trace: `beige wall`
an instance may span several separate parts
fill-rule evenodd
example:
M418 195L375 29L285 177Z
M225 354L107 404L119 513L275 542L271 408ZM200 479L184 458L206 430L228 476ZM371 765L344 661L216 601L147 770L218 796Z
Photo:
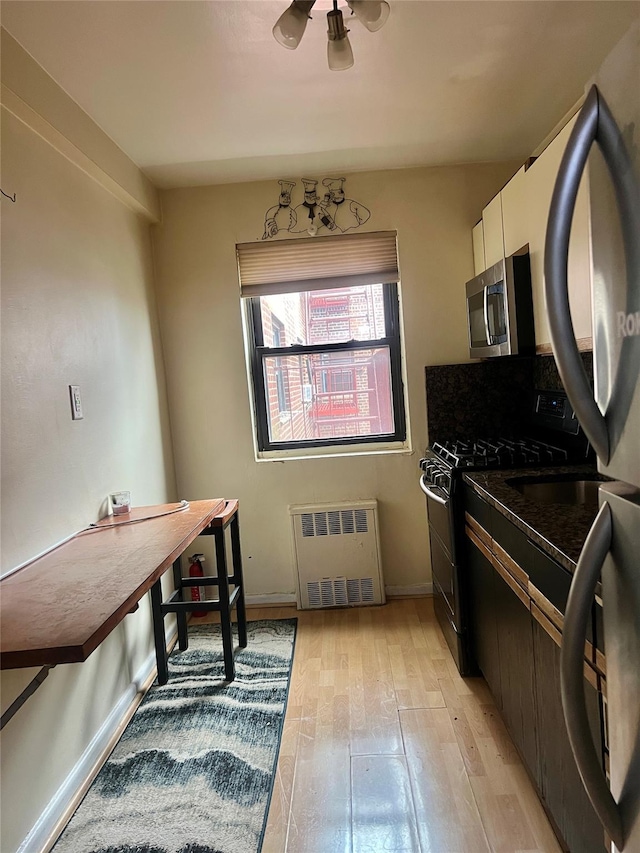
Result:
M131 489L134 504L144 505L174 500L175 488L162 360L154 299L150 226L5 108L2 112L2 188L18 196L15 204L2 198L2 570L8 570L100 517L106 495L116 489ZM2 852L14 853L75 765L152 652L150 617L146 603L123 622L84 664L58 666L2 732ZM2 673L2 705L3 711L38 671L33 669ZM86 418L72 423L67 385L80 384Z
M24 119L33 130L52 143L62 155L68 158L111 193L132 209L155 221L161 216L157 190L151 182L129 158L61 88L4 28L0 28L2 64L2 100L4 107Z
M360 201L373 211L365 230L397 229L413 454L311 459L299 461L255 462L234 244L262 238L265 211L278 199L277 181L167 191L162 193L163 223L154 227L159 304L180 498L194 499L221 495L241 498L242 536L247 592L251 594L293 593L294 587L288 504L375 498L379 501L383 565L387 587L408 587L431 582L424 502L418 487L418 461L427 442L424 383L424 365L468 360L463 283L473 275L471 230L482 208L516 169L515 163L352 174L346 181L347 195Z

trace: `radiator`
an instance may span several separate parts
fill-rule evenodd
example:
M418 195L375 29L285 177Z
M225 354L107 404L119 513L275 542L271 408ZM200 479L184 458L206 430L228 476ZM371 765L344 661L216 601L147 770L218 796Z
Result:
M377 504L375 500L357 502L310 505L294 505L289 507L292 523L293 543L295 560L298 609L307 609L384 604L385 598L380 555Z

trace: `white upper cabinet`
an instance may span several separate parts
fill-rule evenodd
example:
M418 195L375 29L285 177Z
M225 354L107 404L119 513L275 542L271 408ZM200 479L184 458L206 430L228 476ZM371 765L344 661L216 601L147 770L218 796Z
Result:
M523 166L483 211L482 225L483 229L484 270L505 256L509 256L528 244L530 253L536 346L545 350L550 348L550 335L545 306L544 261L545 238L551 198L559 166L570 134L575 122L574 117L544 150L528 169ZM592 336L591 305L591 287L590 224L587 178L584 174L578 194L571 231L568 268L569 298L575 335L582 345L588 347ZM480 238L477 225L473 232L476 275L481 254L476 245Z
M490 267L505 257L504 248L502 203L501 192L484 208L482 215L483 232L484 238L485 269Z
M529 182L525 166L522 166L504 188L501 193L503 220L503 232L505 256L510 256L530 242L530 207L528 201Z
M550 345L550 334L545 305L544 254L547 223L551 199L559 166L570 134L575 122L575 117L562 130L535 161L526 173L526 193L524 197L527 210L528 243L530 252L536 343L538 347ZM590 216L586 172L579 189L573 220L569 248L568 275L570 306L576 339L590 339L592 335L591 302Z
M474 275L479 275L486 269L484 245L484 234L483 223L481 219L473 229L472 233L473 245L474 269Z

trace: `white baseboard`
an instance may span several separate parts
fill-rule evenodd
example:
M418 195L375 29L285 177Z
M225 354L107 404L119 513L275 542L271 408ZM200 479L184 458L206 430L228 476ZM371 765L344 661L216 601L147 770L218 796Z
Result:
M245 595L245 602L247 606L273 606L295 604L296 600L295 594L276 593L274 594L265 594Z
M111 752L146 692L153 682L156 672L155 650L146 659L125 691L111 711L76 764L15 853L48 853ZM177 631L167 638L167 649L171 650L177 639Z
M385 586L385 593L388 598L401 597L407 597L428 596L433 594L433 583L429 582L427 583L418 584L407 586Z

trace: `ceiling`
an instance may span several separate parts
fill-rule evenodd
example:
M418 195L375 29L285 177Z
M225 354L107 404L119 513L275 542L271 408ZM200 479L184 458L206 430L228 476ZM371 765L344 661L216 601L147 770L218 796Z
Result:
M336 172L526 158L581 95L585 83L638 12L638 2L556 0L470 0L390 0L391 16L382 30L371 34L355 19L348 23L356 66L344 72L329 72L326 59L326 0L319 0L298 50L285 50L274 40L270 30L289 0L137 0L104 0L100 2L8 0L2 3L2 24L103 129L160 187L245 181L320 172Z

